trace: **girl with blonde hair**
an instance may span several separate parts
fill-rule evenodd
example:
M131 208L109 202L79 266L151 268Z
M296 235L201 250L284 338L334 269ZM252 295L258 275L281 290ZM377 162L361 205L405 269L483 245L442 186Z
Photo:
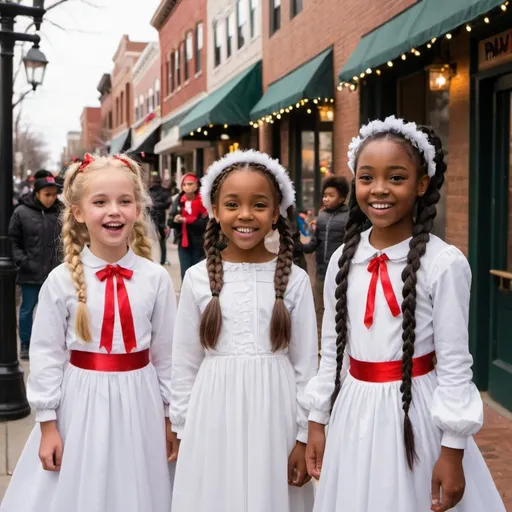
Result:
M86 155L83 162L77 162L68 169L64 186L65 207L62 234L65 262L51 273L42 288L30 346L31 370L28 382L28 399L36 414L36 425L28 440L0 509L1 512L169 512L171 504L171 485L167 461L175 458L174 439L166 412L169 403L172 335L175 313L175 295L168 272L152 261L145 214L149 200L141 178L141 168L126 155L96 158Z

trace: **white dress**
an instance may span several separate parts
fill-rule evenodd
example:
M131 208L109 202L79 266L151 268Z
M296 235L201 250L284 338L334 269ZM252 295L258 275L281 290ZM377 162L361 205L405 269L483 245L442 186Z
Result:
M483 408L479 393L472 381L472 358L468 350L468 316L471 274L467 260L458 249L432 235L417 275L416 338L414 358L436 351L437 364L435 371L413 379L412 402L410 417L414 430L418 458L412 473L407 466L403 437L403 415L399 382L375 383L359 381L347 374L348 356L344 360L343 385L331 415L323 464L314 512L426 512L430 510L432 470L443 446L466 450L463 461L466 483L464 499L451 511L456 512L505 512L504 506L485 463L472 437L480 429L483 419ZM402 301L402 271L406 264L409 239L383 251L378 251L369 244L369 231L365 231L353 259L349 277L347 297L350 326L347 352L356 360L375 362L402 360L402 315L392 316L379 279L376 293L374 322L369 330L364 325L366 301L371 275L366 266L375 256L385 253L389 258L387 268L398 303ZM322 340L322 358L318 375L309 383L306 394L311 410L309 419L326 425L329 421L330 398L334 387L335 363L335 280L343 247L334 252L327 271L324 294L325 306Z
M70 350L105 353L105 348L99 348L104 309L106 283L94 275L107 264L85 248L81 255L87 288L88 306L93 341L88 344L80 341L74 331L77 299L68 268L62 264L51 273L41 289L31 340L28 400L36 412L36 422L56 420L64 444L63 457L60 473L43 470L38 454L41 436L39 424L34 427L17 465L1 507L0 512L169 512L171 505L171 482L166 455L164 417L170 397L170 382L172 351L172 332L174 325L176 301L170 277L162 267L135 255L131 250L118 262L120 266L133 271L133 278L124 280L132 310L137 346L135 351L150 350L151 363L142 369L122 372L105 372L84 370L68 363ZM116 299L112 354L125 353Z
M172 512L312 512L314 489L311 482L301 488L289 487L287 479L288 458L297 440L307 442L307 413L303 405L305 386L318 369L316 327L311 286L307 274L298 267L293 266L285 296L285 303L291 315L292 339L288 349L272 353L269 335L269 329L274 301L274 276L276 265L275 261L262 264L224 263L224 283L220 297L223 325L216 349L204 351L199 340L200 318L211 298L205 260L194 266L186 274L181 292L174 336L170 417L174 428L182 440L176 470Z

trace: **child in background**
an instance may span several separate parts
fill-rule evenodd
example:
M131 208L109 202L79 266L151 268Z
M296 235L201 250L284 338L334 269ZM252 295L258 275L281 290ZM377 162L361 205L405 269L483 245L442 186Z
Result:
M19 312L19 335L21 343L20 358L24 360L28 360L33 321L33 316L41 287L51 271L62 262L62 254L60 250L60 233L61 229L60 216L64 205L57 198L62 188L49 171L41 170L34 175L34 190L21 197L10 221L9 228L9 237L11 242L14 261L18 267L18 282L21 288L22 301Z
M180 263L181 277L182 281L187 270L205 257L203 246L204 237L207 221L207 213L203 206L199 192L199 182L197 176L192 173L188 173L183 176L181 185L182 191L174 201L169 216L168 223L169 229L174 229L175 237L175 243L178 244L178 252Z
M201 196L210 216L205 239L206 260L190 268L186 274L181 292L174 338L171 395L171 419L181 441L179 452L173 498L173 512L311 512L313 504L313 487L306 474L304 455L308 414L303 405L303 392L308 381L315 375L317 366L316 335L312 293L308 275L292 263L293 240L286 214L294 199L293 186L284 168L267 155L252 151L230 153L210 167L202 182ZM265 236L273 230L280 232L280 247L277 257L265 247Z
M35 410L37 424L28 439L0 508L0 512L169 512L171 505L171 483L167 461L176 457L173 432L166 414L170 397L171 349L175 310L175 296L170 278L165 269L152 262L145 214L150 199L144 187L139 166L125 155L94 159L87 154L83 163L73 163L66 174L64 193L66 203L62 234L66 262L52 271L42 288L30 346L31 365L28 383L28 400Z
M303 244L302 251L307 254L315 252L316 260L316 273L314 289L315 306L318 330L318 346L320 351L321 328L324 310L323 294L325 275L331 256L342 245L345 234L345 227L348 217L348 207L345 203L349 190L349 186L346 178L339 176L330 176L324 180L322 185L323 203L324 208L320 211L315 224L315 229L309 243Z

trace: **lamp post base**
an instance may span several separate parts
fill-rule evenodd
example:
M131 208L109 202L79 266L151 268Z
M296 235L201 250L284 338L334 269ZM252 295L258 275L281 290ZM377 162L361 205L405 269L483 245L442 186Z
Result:
M29 415L31 411L26 398L24 379L24 372L16 361L15 363L9 364L0 365L0 421L8 421L20 419Z

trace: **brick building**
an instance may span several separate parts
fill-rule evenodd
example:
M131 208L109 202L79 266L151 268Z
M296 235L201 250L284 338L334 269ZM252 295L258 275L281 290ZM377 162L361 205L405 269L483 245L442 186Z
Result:
M66 145L63 149L61 157L61 166L63 167L71 162L73 157L79 157L84 156L78 154L80 150L81 142L81 132L77 131L68 131L66 137Z
M158 157L154 152L154 147L158 143L160 136L161 112L161 100L160 51L158 42L151 42L146 47L137 61L132 72L134 97L133 108L133 122L131 132L131 146L130 153L134 154L142 164L148 177L151 171L159 172Z
M130 129L134 119L133 98L132 71L137 61L147 44L146 42L132 42L127 35L123 35L117 50L113 58L114 64L114 69L112 73L112 107L113 115L112 138L110 148L110 153L113 154L129 149L131 145L131 133Z
M104 73L97 87L97 89L100 94L101 125L100 142L98 149L101 154L107 154L110 146L112 136L113 120L113 110L112 87L112 79L110 73Z
M161 167L165 178L171 177L178 180L183 171L202 171L204 164L204 148L209 147L206 141L184 140L179 134L179 124L186 116L206 95L207 84L206 71L207 62L205 41L208 36L208 28L206 24L206 0L162 0L151 21L152 26L159 31L161 70L161 94L162 98L161 113L162 118L161 139L154 151L161 156Z
M348 143L363 122L392 114L433 127L442 139L446 153L448 168L435 229L437 234L467 253L473 270L473 297L470 322L470 346L475 359L475 382L511 410L512 400L506 392L512 385L512 356L508 319L512 313L512 175L511 168L512 108L512 17L508 3L497 0L430 0L426 1L396 0L386 2L386 9L370 0L344 2L343 9L328 0L304 3L299 0L268 0L263 3L263 98L253 111L253 120L258 122L261 149L279 157L295 177L300 207L318 207L321 178L327 172L348 174L346 155ZM332 110L329 115L329 94L314 96L321 84L332 85ZM304 97L292 109L290 90ZM332 57L331 74L327 65L329 52ZM293 89L299 83L304 89Z
M92 152L99 146L101 131L101 111L100 107L85 107L82 112L80 119L81 129L81 146L85 151Z
M262 96L261 79L262 40L261 35L261 3L255 0L207 0L207 24L208 28L207 47L207 70L208 96L195 107L180 124L180 134L184 139L209 141L210 145L207 151L210 161L236 149L258 148L258 133L249 126L251 110Z

